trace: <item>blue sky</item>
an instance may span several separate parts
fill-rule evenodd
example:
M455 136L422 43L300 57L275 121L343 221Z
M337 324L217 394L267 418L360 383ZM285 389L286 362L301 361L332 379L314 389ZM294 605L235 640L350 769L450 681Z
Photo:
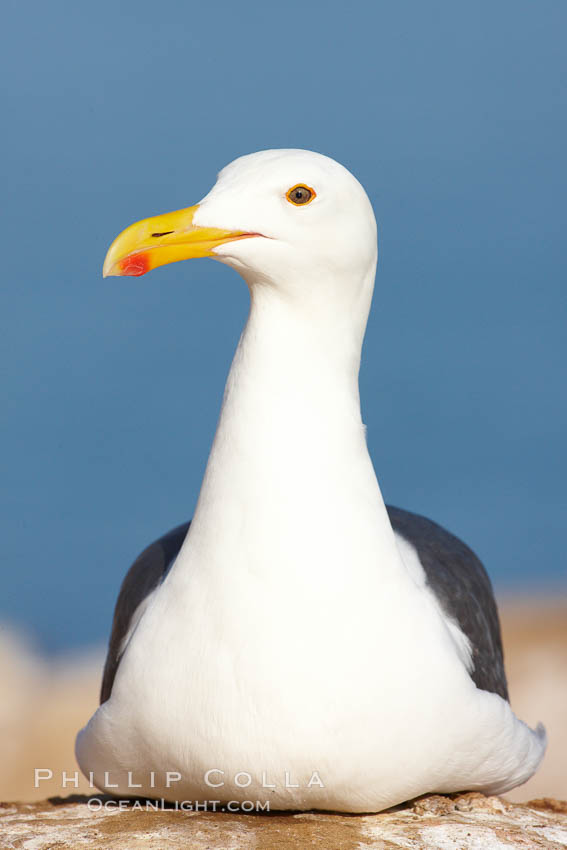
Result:
M461 536L482 556L499 591L567 588L565 553L566 313L565 217L567 128L566 4L562 0L457 2L269 3L108 2L6 2L0 39L3 191L1 319L2 406L1 619L23 626L47 650L105 641L119 582L141 547L192 513L217 417L227 370L247 311L247 290L234 271L207 260L165 267L141 279L101 279L101 264L111 239L132 220L193 204L207 192L220 168L238 155L269 147L304 147L326 153L347 165L367 188L378 218L380 250L376 292L365 344L361 391L371 453L387 501L428 515Z

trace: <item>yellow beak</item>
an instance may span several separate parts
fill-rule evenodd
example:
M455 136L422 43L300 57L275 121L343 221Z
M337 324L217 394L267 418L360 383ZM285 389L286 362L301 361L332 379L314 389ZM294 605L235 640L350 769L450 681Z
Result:
M170 263L190 258L214 256L212 252L216 246L239 239L249 238L260 234L200 227L193 224L193 219L199 205L147 219L133 224L120 233L110 246L103 265L103 277L114 275L121 276L140 276L154 268Z

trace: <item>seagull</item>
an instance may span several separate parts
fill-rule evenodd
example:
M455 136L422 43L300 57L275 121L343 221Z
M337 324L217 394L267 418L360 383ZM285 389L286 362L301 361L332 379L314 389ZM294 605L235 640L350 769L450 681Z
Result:
M429 792L504 792L526 781L536 770L547 746L544 727L533 730L515 716L509 703L497 609L489 578L479 560L465 544L431 520L384 504L368 449L360 409L358 374L377 261L376 221L364 188L346 168L324 155L303 150L268 150L241 157L222 169L214 186L198 205L131 224L111 245L104 263L103 275L140 275L165 264L195 257L212 257L240 272L250 291L250 311L228 375L220 416L193 519L151 544L130 567L118 595L98 710L77 736L76 753L81 769L99 789L120 795L180 801L266 801L271 809L376 812Z

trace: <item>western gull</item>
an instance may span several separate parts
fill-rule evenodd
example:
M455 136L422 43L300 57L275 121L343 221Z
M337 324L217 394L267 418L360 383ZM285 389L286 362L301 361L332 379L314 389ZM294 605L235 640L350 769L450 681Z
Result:
M79 766L98 788L118 794L181 801L268 801L271 809L375 812L428 792L481 791L498 794L526 781L538 767L546 746L542 724L534 731L516 717L509 704L497 610L489 579L480 561L464 543L430 520L384 504L368 451L359 403L358 374L377 261L376 222L367 194L348 170L328 157L304 150L269 150L241 157L222 170L214 187L197 206L141 221L124 230L111 245L104 264L104 275L139 275L164 264L193 257L211 256L239 271L249 287L251 308L228 377L220 416L193 520L151 544L131 566L118 597L98 709L76 740Z

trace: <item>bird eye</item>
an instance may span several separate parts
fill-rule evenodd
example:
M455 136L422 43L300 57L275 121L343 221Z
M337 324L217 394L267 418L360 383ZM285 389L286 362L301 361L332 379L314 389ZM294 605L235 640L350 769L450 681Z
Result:
M295 205L304 205L310 203L316 196L315 190L303 184L297 184L288 190L286 197L289 202Z

